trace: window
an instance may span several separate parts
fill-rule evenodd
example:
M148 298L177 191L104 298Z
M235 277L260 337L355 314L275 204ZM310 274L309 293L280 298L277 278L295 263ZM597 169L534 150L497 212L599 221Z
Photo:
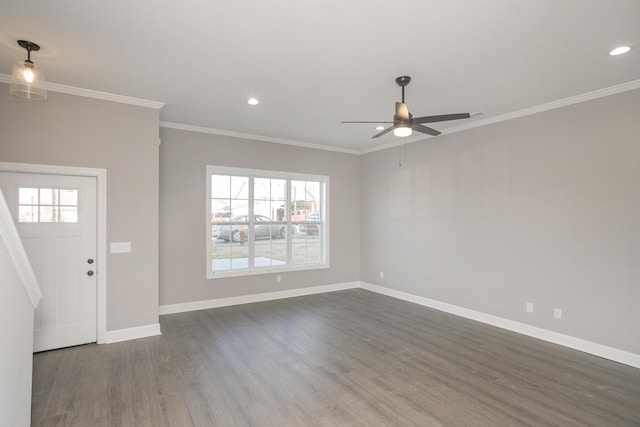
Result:
M253 274L323 268L328 268L328 177L302 174L211 166L207 166L207 278L214 278Z
M21 223L78 223L78 189L18 187L18 221Z

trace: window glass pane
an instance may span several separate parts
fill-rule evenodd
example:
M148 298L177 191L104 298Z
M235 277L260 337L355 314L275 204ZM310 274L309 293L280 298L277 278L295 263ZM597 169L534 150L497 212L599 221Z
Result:
M73 189L59 189L60 201L60 205L73 206L77 206L78 202L77 201L78 191Z
M40 191L40 198L39 203L42 205L50 205L57 204L57 189L41 188Z
M212 265L211 267L213 271L224 271L229 270L231 266L230 245L224 239L229 237L231 225L219 224L214 224L212 227Z
M228 220L231 216L231 205L229 199L211 199L211 221L215 222L219 222Z
M286 195L287 181L283 179L271 179L271 200L279 200L283 201L286 200Z
M57 218L57 207L51 206L40 206L40 213L39 222L54 222Z
M255 241L255 252L254 263L255 267L263 267L285 265L286 263L286 239L278 237L262 237ZM282 231L279 229L273 231L278 236L282 233L284 236L284 225L281 225Z
M317 212L320 208L320 187L320 182L316 181L306 181L292 180L291 193L292 202L291 206L292 210L292 221L297 221L306 220L312 212Z
M19 206L19 222L23 222L27 223L34 222L38 222L38 206Z
M291 201L290 205L291 213L291 221L300 221L304 219L304 189L305 185L304 181L291 180Z
M227 219L231 218L231 206L229 203L229 199L211 199L211 221L214 222L226 221Z
M254 213L257 215L263 216L268 218L272 218L271 209L271 205L269 200L254 200ZM274 211L274 215L275 217L275 213Z
M38 188L19 188L19 205L35 205L39 204L38 197Z
M297 223L297 230L299 234L304 235L319 235L320 229L320 223L313 221L308 220L301 222Z
M286 221L286 202L287 184L287 180L283 179L271 179L271 206L272 218L277 221Z
M230 183L231 181L231 177L227 175L212 175L211 198L224 198L229 199L231 196L231 187Z
M304 264L317 263L321 262L321 256L320 225L317 225L313 232L306 231L304 232L300 231L292 241L292 264Z
M74 223L78 223L78 212L77 207L73 206L74 207L68 207L64 206L59 208L59 222Z
M271 184L270 179L262 178L254 178L254 199L264 199L269 200L271 195Z
M260 215L267 217L271 220L276 221L285 221L286 192L287 180L280 179L260 178L254 178L254 213Z
M245 177L231 176L231 199L237 199L248 200L249 194L249 178Z
M305 187L305 200L315 202L319 202L320 198L320 183L313 181L307 181Z
M248 241L247 225L243 224L215 224L212 228L212 271L226 271L236 269L248 268L248 250L247 239Z
M233 244L231 250L232 248L231 257L231 270L245 269L249 268L248 267L248 258L249 260L248 251L248 245L243 245Z
M232 218L236 218L239 216L246 216L248 213L248 200L231 200L230 208L230 214Z

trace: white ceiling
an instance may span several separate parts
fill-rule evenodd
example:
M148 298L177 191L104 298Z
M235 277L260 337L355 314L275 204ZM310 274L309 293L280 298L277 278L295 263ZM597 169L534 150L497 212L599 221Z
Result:
M10 74L13 63L25 59L25 51L17 45L16 39L27 39L43 46L31 59L44 70L48 82L167 103L160 112L162 121L362 151L398 140L391 134L371 141L375 125L339 123L343 120L391 120L401 91L393 79L402 74L413 78L405 97L413 116L465 112L483 112L465 122L492 117L640 79L640 0L419 0L225 1L213 0L59 0L4 0L0 12L0 74ZM611 58L607 51L623 43L635 46L628 54ZM245 101L253 95L261 100L260 106L250 107ZM459 125L460 121L432 125L440 130Z

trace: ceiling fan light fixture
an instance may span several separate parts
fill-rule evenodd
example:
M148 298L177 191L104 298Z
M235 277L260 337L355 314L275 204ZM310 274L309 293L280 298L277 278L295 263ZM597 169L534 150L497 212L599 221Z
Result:
M42 70L34 64L30 57L32 51L36 51L40 50L40 46L32 42L24 40L17 40L18 45L27 50L27 60L16 63L13 68L10 89L10 93L16 96L32 100L47 100L46 84Z
M412 128L408 126L404 125L399 125L395 127L394 126L393 132L396 137L407 137L412 135Z

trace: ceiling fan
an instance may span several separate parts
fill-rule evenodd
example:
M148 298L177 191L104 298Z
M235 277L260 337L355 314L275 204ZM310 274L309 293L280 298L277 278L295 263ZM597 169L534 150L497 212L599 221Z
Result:
M470 118L470 113L464 113L427 116L414 118L409 112L407 104L405 102L405 87L411 82L411 77L407 76L399 76L394 80L402 89L402 102L396 102L395 113L393 122L377 121L342 121L342 123L386 123L393 124L372 137L377 138L393 130L394 135L398 137L408 137L415 131L435 136L439 135L442 133L430 127L422 125L425 123L430 123Z

